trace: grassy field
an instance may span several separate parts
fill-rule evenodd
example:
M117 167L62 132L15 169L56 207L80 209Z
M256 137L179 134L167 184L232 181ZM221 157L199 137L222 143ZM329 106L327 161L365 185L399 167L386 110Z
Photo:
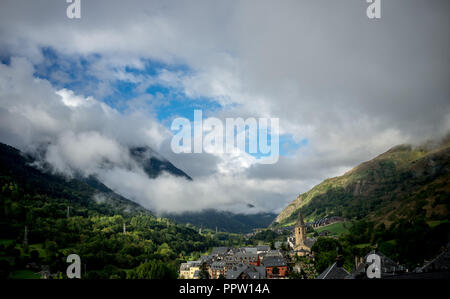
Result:
M434 227L442 223L445 223L449 221L450 220L445 219L447 220L427 221L429 222L427 222L430 227Z
M325 230L329 231L331 235L334 235L339 236L343 234L348 232L348 228L352 225L351 224L350 222L337 222L339 223L334 223L329 225L318 228L315 229L315 231L319 233Z
M16 270L18 271L14 271L11 276L12 279L40 279L40 275L32 271L28 270Z
M357 248L364 248L369 247L372 245L369 243L361 243L363 244L358 244L354 246Z

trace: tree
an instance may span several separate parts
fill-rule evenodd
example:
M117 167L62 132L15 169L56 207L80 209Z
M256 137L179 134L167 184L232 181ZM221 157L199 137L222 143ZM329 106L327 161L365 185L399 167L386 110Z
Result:
M200 267L199 276L200 279L210 279L210 275L208 269L208 265L204 262L203 262Z
M318 272L322 272L336 260L337 253L336 249L342 247L337 240L330 238L320 237L317 241L313 246L311 250L315 252L315 266Z
M176 273L173 268L158 260L152 260L152 261L144 263L140 265L135 269L129 272L127 278L134 279L176 279L177 277Z

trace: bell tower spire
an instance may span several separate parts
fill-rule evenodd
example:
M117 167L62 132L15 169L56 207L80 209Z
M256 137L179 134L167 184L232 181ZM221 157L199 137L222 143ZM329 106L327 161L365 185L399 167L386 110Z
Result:
M298 214L296 226L305 226L305 224L300 210Z
M297 221L295 228L295 249L301 249L305 248L306 232L306 226L304 222L303 217L300 211L299 210Z

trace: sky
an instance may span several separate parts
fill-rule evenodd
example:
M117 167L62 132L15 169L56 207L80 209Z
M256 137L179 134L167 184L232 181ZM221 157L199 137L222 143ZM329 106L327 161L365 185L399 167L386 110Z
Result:
M442 137L450 131L450 2L445 0L411 0L381 1L381 18L374 20L366 17L367 2L362 0L254 1L151 1L81 0L81 19L69 19L66 14L67 4L65 0L3 1L0 5L0 141L28 152L40 153L40 159L51 164L55 172L70 176L78 173L97 176L110 188L156 212L180 212L214 208L236 212L251 213L263 211L278 212L299 195L329 177L341 175L361 162L371 159L396 145L404 143L417 144ZM201 109L205 118L278 118L280 125L280 158L276 164L260 164L246 152L227 154L176 154L171 149L171 122L177 117L184 117L192 121L195 109ZM128 147L149 146L192 177L193 181L167 175L150 180L129 156ZM113 165L106 167L104 161L114 161Z

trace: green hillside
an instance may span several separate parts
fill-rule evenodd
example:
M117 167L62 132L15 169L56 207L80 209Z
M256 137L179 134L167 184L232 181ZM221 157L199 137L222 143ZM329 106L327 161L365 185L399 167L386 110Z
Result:
M330 216L340 216L350 219L365 219L388 224L399 218L411 219L420 216L429 221L440 221L448 218L450 201L450 143L448 139L444 142L431 148L426 146L414 148L408 145L397 146L370 161L363 163L341 176L328 179L313 188L309 191L300 195L277 216L274 225L286 225L293 222L300 208L307 221Z
M335 223L321 227L315 229L316 232L320 233L324 231L328 231L330 234L331 235L339 236L345 233L348 233L349 231L349 227L351 227L351 223L347 222L337 222L339 223Z
M67 265L64 258L73 253L78 254L83 265L83 278L175 278L179 263L194 253L198 254L220 244L216 239L199 235L197 231L184 225L177 224L164 218L158 218L138 205L116 194L93 178L86 180L75 178L71 179L41 171L31 166L33 160L10 146L0 144L0 278L36 278L39 271L47 269L58 277L64 277ZM25 244L25 226L27 233L27 244Z

